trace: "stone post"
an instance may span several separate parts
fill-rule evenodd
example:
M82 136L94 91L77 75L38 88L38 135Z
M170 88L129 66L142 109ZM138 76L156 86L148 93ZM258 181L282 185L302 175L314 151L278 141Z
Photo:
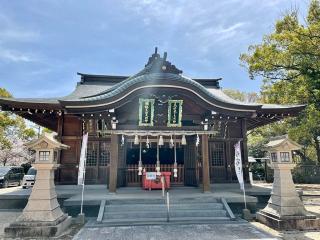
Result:
M292 162L292 150L297 149L298 145L292 141L286 138L283 139L277 139L270 141L267 145L270 152L271 160L270 166L274 171L274 180L271 193L271 196L266 207L257 213L257 219L261 222L271 227L282 230L289 230L320 229L320 219L306 211L303 204L296 191L293 181L291 171L296 166Z
M278 216L278 217L283 216L293 216L306 215L307 213L302 202L301 201L296 190L292 179L291 170L294 168L295 164L285 163L287 164L279 163L274 163L270 166L274 171L274 180L270 199L269 199L267 207L262 211Z
M62 144L49 135L45 134L38 139L27 145L36 151L36 158L34 166L37 170L36 180L27 204L22 213L15 222L11 223L10 226L5 229L6 236L14 238L19 237L49 237L58 236L71 224L71 218L67 214L63 213L57 200L57 196L54 183L54 172L59 166L56 162L57 151L63 148L65 149L69 147Z

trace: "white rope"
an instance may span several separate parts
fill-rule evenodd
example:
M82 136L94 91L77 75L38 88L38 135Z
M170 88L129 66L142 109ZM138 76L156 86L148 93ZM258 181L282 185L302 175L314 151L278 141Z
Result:
M209 135L213 134L213 135L218 133L218 131L184 131L178 130L168 131L150 130L151 131L137 130L108 130L110 131L106 131L105 133L121 135L132 136L138 135L139 136L170 136L174 135L175 136L182 135L180 136L185 135L189 136L192 135L205 135L203 134Z

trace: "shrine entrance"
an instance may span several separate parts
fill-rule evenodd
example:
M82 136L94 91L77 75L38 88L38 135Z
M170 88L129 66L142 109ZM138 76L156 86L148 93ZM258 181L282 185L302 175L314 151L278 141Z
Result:
M152 138L147 140L142 138L140 144L134 144L134 140L127 142L126 153L126 186L141 186L142 177L139 174L139 167L142 163L142 176L144 172L157 172L157 166L160 165L160 172L171 172L170 181L172 186L184 186L184 147L179 141L175 141L173 146L169 139L164 138L163 143L164 144L159 146L159 140L155 138ZM175 167L178 174L174 175L174 171ZM159 158L159 163L156 162Z

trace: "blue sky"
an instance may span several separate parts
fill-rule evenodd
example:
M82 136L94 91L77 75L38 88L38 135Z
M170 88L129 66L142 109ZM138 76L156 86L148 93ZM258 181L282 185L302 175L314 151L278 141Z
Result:
M77 72L101 74L130 75L142 69L157 45L160 53L168 51L168 59L190 77L222 77L221 87L258 92L262 81L249 79L246 69L240 66L239 55L247 50L249 45L261 42L262 36L272 31L275 20L293 7L298 7L301 14L305 14L309 0L168 0L111 0L107 1L85 0L30 0L26 1L12 0L0 0L0 87L4 87L16 97L47 97L64 96L71 92L79 78Z

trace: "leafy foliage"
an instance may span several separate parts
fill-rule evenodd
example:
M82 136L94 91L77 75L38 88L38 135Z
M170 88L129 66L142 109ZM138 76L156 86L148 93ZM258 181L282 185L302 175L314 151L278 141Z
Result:
M29 140L35 136L35 131L32 129L27 127L25 122L23 118L16 116L11 113L7 112L0 112L0 162L2 165L11 164L20 164L28 159L29 155L26 148L24 147L24 143ZM0 87L0 97L12 97L10 93L4 89Z
M320 144L318 138L320 135L320 4L319 0L311 0L306 23L302 24L298 21L298 11L292 11L277 21L273 32L263 37L262 43L256 45L250 46L247 53L241 55L240 58L243 66L247 67L249 74L252 79L259 77L264 78L264 83L261 92L262 102L267 103L290 104L307 104L306 109L298 118L286 120L279 124L275 124L271 125L270 133L280 131L288 131L290 137L304 146L303 152L299 152L305 160L310 159L316 159L320 164Z
M247 92L231 89L224 89L223 92L230 97L237 100L248 103L253 103L260 102L260 98L259 94L258 94L254 92Z

